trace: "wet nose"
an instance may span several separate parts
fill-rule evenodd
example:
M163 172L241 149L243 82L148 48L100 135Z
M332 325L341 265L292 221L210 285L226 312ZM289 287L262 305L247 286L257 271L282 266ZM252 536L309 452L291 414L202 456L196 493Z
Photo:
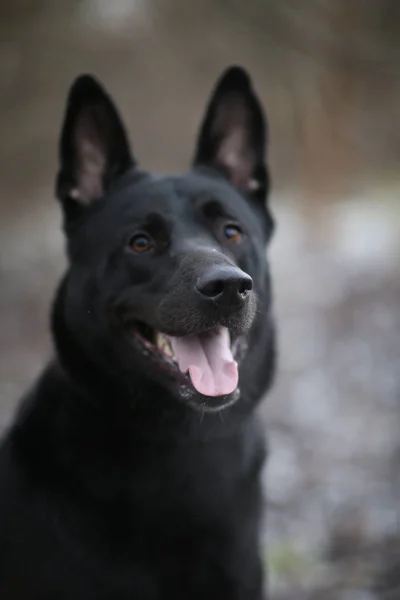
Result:
M233 306L239 306L244 303L253 286L252 278L247 274L237 267L229 265L223 266L208 267L198 278L196 284L196 288L203 298L210 301L219 302Z

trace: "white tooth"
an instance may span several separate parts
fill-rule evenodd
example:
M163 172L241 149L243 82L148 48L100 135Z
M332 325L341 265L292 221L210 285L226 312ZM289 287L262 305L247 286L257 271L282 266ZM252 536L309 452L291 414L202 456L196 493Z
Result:
M157 333L156 340L156 342L157 348L167 356L171 358L173 357L173 354L172 349L170 345L169 339L165 335L161 333Z
M167 342L166 342L164 347L163 350L166 355L171 358L172 358L173 355L172 350L169 343Z
M158 349L162 349L164 341L164 337L163 334L158 332L156 336L156 345Z
M172 360L177 364L177 360L172 348L168 337L164 334L163 333L157 332L156 337L156 345L159 350L166 356Z

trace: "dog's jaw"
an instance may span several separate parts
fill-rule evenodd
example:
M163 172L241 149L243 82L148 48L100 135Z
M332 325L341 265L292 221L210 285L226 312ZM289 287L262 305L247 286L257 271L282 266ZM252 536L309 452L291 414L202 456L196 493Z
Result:
M130 338L135 353L140 354L144 368L152 378L169 388L173 386L174 393L180 400L194 409L204 412L214 412L225 409L235 403L240 398L240 392L238 378L238 367L246 355L247 347L247 339L245 335L231 341L229 331L222 327L201 333L197 336L190 336L175 338L160 332L152 332L149 327L139 327L130 332ZM219 337L227 337L229 345L225 350L229 357L222 357L223 365L219 368L230 369L222 383L222 389L215 386L215 382L206 380L200 383L194 379L197 375L193 373L189 358L181 355L185 352L185 346L191 343L191 338L205 338ZM212 368L209 368L203 377L213 378ZM203 389L208 393L201 393ZM180 357L176 356L180 351ZM143 335L145 330L147 335Z

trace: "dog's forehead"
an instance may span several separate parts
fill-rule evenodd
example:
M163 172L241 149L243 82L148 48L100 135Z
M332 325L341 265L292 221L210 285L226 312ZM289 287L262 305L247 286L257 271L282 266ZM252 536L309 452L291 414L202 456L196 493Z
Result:
M235 205L239 207L244 201L228 182L221 178L204 175L193 172L181 175L152 175L135 182L128 182L118 192L118 204L129 213L138 215L156 211L167 216L171 211L176 216L181 212L196 206L199 201L216 200L233 208Z
M222 177L193 172L182 175L162 175L144 174L140 177L130 176L123 178L93 209L81 227L68 236L79 244L83 243L85 247L90 246L96 249L102 247L107 250L111 244L120 243L121 237L128 237L134 230L146 228L151 222L154 227L155 219L160 218L165 221L169 230L175 230L178 235L191 235L201 227L209 229L201 213L201 209L209 201L213 203L218 202L221 206L228 219L237 220L243 225L245 230L252 232L252 238L263 239L261 222L248 201Z

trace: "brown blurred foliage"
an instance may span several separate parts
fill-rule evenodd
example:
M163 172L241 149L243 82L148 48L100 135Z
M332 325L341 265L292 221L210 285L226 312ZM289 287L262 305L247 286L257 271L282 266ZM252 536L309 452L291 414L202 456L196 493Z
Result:
M302 0L254 0L244 3L239 0L203 0L195 4L184 0L131 1L148 16L126 20L124 27L113 28L106 14L102 26L93 22L93 7L108 4L91 0L62 0L56 3L46 0L18 0L0 5L0 98L3 143L1 148L2 186L21 193L29 176L21 178L25 163L41 178L54 166L54 146L66 88L73 77L82 70L94 71L104 78L127 114L144 160L159 168L181 167L186 163L191 141L208 91L219 71L231 62L241 62L249 67L268 108L273 142L271 158L275 183L277 187L301 183L308 198L340 193L344 185L366 176L392 176L398 167L400 156L400 37L400 4L395 0ZM85 5L92 10L83 18Z

